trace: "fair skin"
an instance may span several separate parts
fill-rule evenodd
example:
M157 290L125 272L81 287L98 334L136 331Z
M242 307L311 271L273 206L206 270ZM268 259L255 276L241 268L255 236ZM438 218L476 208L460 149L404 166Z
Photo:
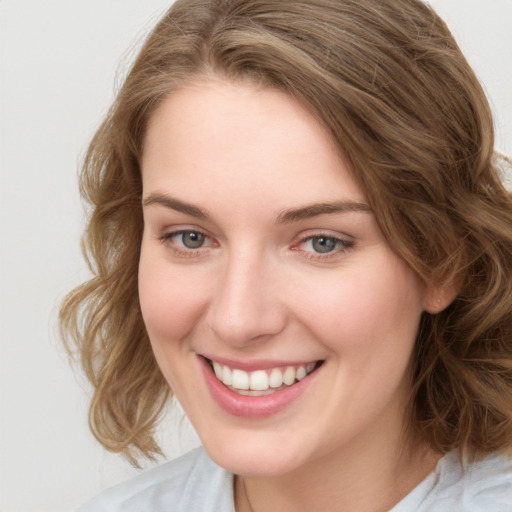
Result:
M235 486L236 511L331 510L385 511L395 504L433 469L438 457L423 447L407 442L405 412L411 385L411 358L420 318L433 293L388 246L361 190L343 158L324 128L300 105L281 91L211 79L173 91L161 104L149 123L142 160L144 224L139 273L140 304L157 363L200 436L205 449L219 465L238 475ZM235 369L241 375L263 375L263 390L244 391L218 380ZM291 366L296 381L272 388L266 380L275 368L280 376ZM221 374L214 377L213 361Z

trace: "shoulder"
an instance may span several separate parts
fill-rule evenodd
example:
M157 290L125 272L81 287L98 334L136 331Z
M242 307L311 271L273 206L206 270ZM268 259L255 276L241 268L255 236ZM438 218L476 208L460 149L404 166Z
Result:
M453 452L443 457L438 465L435 475L436 482L420 510L426 512L443 512L456 510L462 512L512 512L512 457L504 455L492 455L473 462L461 462L457 454Z
M232 493L233 476L229 473L215 464L208 456L202 447L200 447L172 461L145 472L121 484L107 490L75 511L80 512L158 512L169 511L176 512L205 511L234 512Z

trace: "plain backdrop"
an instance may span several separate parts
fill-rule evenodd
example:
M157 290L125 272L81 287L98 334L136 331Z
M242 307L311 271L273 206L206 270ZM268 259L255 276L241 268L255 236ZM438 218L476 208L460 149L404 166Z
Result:
M107 454L93 439L87 428L88 387L79 373L72 371L60 343L55 322L58 305L65 293L88 276L79 251L79 240L84 218L77 190L77 170L87 144L114 96L114 91L143 36L170 4L167 0L0 0L0 337L0 512L65 512L105 488L138 472L117 455ZM512 150L512 0L437 0L431 2L445 19L486 88L496 116L497 148L511 156ZM198 444L192 428L175 411L166 421L159 435L170 459Z

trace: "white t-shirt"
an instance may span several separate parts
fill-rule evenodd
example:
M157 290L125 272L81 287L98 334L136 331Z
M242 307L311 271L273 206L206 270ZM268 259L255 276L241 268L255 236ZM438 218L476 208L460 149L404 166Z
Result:
M145 472L126 482L107 490L75 511L77 512L235 512L233 497L233 475L217 465L209 457L201 446L177 459ZM449 453L440 459L435 470L389 512L512 512L512 458L500 455L489 456L480 461L464 465L460 463L456 453Z

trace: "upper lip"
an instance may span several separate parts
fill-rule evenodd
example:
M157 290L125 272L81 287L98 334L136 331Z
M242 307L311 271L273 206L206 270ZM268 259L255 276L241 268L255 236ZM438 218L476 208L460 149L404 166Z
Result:
M264 370L278 367L297 366L306 365L310 363L316 363L319 359L289 360L272 360L268 359L242 360L237 360L228 358L220 357L202 353L200 355L210 361L214 361L221 364L229 367L232 369L239 369L248 372L259 370Z

